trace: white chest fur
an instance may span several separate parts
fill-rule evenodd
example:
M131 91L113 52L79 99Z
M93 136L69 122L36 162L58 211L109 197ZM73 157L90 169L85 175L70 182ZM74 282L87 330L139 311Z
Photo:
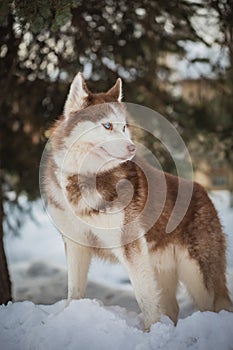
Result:
M117 212L113 213L109 212L101 212L89 215L80 215L74 206L65 204L63 211L53 206L52 205L48 207L48 211L52 219L56 226L63 235L83 245L92 245L104 248L109 247L107 248L115 247L121 245L121 234L124 221L124 212L122 211ZM93 240L90 241L90 234L95 236L96 239L93 244Z

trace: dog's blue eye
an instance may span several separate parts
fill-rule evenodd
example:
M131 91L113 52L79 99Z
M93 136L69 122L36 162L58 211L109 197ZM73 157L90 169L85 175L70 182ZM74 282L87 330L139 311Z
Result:
M106 123L105 123L102 125L106 128L104 129L111 130L112 130L113 126L112 128L112 123L108 122Z

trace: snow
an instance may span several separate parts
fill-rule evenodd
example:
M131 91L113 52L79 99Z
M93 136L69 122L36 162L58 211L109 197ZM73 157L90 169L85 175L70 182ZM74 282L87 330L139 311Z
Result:
M182 285L177 296L180 307L179 321L175 327L168 317L163 316L160 322L153 325L149 333L143 332L143 320L126 273L120 265L112 265L98 261L94 261L90 271L86 299L72 302L69 306L65 308L66 287L66 269L63 244L62 240L47 216L43 213L40 201L34 205L33 210L39 224L27 219L19 238L7 235L5 242L13 286L13 292L16 302L0 307L0 350L27 350L94 349L135 349L139 350L154 349L189 349L202 350L215 349L233 349L233 313L222 311L218 314L210 312L197 312ZM233 292L233 209L229 207L229 192L217 192L210 194L217 209L228 239L228 269L229 289Z
M196 312L185 319L181 319L175 327L167 317L163 317L162 322L153 325L150 333L144 333L142 329L142 321L140 316L133 312L130 313L119 307L105 307L95 300L84 299L79 301L74 301L64 310L64 302L61 301L51 306L36 305L28 301L20 303L9 303L7 307L0 306L0 329L1 349L20 350L44 349L55 350L99 349L104 350L135 349L139 350L146 349L164 349L168 350L197 349L232 349L233 339L233 314L223 311L218 314Z

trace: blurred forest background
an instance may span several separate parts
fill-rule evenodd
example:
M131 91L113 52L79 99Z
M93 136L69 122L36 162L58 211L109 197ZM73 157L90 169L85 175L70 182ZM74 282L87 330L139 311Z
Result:
M46 130L61 113L70 82L78 70L83 72L89 87L95 91L104 91L111 87L119 75L124 80L124 101L142 104L159 112L171 121L184 139L191 154L196 175L207 188L226 188L232 191L233 111L233 0L117 0L33 0L1 0L0 5L0 148L1 152L0 245L0 303L5 303L11 299L11 288L3 242L3 227L17 232L22 219L20 209L26 211L20 200L22 194L26 195L30 202L39 197L39 165L42 152L48 137ZM146 141L153 149L165 168L169 170L171 166L163 150L148 137Z

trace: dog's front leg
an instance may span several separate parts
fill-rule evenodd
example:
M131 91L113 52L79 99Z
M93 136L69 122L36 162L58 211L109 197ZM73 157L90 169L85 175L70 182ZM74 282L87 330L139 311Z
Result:
M133 286L136 298L144 317L145 330L149 331L152 324L159 321L161 316L160 301L160 291L158 288L154 275L153 269L151 265L148 250L147 244L145 238L143 237L131 243L115 249L114 253L127 269L131 282Z
M86 285L88 271L91 259L91 249L87 247L82 246L64 237L66 255L68 274L68 293L67 306L71 300L83 298L84 296Z

